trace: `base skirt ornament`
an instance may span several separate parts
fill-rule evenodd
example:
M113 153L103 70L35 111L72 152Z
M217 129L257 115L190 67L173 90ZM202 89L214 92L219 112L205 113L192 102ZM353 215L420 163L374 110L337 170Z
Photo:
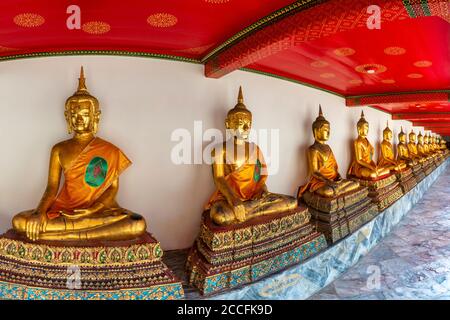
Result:
M381 212L387 208L404 195L402 189L400 185L397 181L397 176L394 174L389 174L389 175L381 177L377 179L368 180L360 179L353 177L351 179L360 183L360 185L368 187L369 191L368 195L372 200L378 207L378 211Z
M300 206L296 209L278 214L277 217L267 216L256 218L242 224L224 227L216 225L211 221L208 210L203 214L200 234L190 251L186 265L189 284L199 289L203 295L208 295L237 287L244 284L250 283L293 265L301 262L321 251L327 247L326 238L320 233L316 232L314 226L309 223L310 215L307 208Z
M396 174L397 176L398 181L401 187L404 194L406 194L407 193L417 185L416 179L411 168L405 168L407 169L401 171Z
M333 198L326 198L308 191L303 194L302 199L309 208L312 218L312 222L316 227L318 231L323 233L329 243L334 243L352 233L366 223L373 219L378 213L378 209L376 204L372 203L372 199L367 196L369 192L367 187L360 187L359 189Z
M37 241L31 242L15 232L11 230L0 237L0 299L47 300L64 300L139 299L156 299L160 300L173 299L181 299L185 296L181 283L161 260L163 253L158 242L148 233L137 239L129 241L92 241L84 242L82 246L74 242Z

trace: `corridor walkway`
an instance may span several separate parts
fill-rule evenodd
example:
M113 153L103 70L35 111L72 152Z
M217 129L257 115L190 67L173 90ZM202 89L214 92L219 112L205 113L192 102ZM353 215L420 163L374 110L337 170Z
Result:
M446 170L430 188L426 194L399 224L377 246L337 280L309 299L441 299L450 300L450 165Z

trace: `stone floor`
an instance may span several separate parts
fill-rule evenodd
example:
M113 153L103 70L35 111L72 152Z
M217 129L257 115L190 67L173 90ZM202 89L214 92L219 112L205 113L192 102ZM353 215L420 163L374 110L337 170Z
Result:
M399 224L375 247L354 266L345 273L338 279L314 295L309 299L435 299L450 300L450 165L430 188L426 194Z

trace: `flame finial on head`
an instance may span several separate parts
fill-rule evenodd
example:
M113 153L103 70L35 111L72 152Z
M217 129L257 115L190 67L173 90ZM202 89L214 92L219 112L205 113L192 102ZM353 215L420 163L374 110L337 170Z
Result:
M383 134L392 133L391 129L389 127L389 123L387 119L386 127L383 131Z
M242 114L250 117L251 119L252 115L251 112L248 110L244 103L243 91L241 85L239 88L237 103L233 108L228 111L227 116L228 117L238 114Z
M319 105L319 112L318 116L313 123L312 126L313 134L315 129L319 129L322 125L327 124L329 125L330 124L325 118L323 115L322 109L320 103Z
M357 127L359 127L363 125L364 124L368 124L368 123L365 118L364 112L362 109L360 118L357 124Z

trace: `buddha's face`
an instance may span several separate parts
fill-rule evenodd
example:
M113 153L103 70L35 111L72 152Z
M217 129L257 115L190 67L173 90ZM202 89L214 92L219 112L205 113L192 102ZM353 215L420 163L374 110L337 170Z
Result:
M323 142L328 140L329 139L330 131L330 125L326 123L324 123L318 128L314 130L314 136L316 140Z
M411 143L415 143L416 142L416 138L415 134L410 134L409 136L409 140Z
M227 129L231 131L234 137L239 140L243 140L247 141L249 137L251 128L251 117L248 116L242 113L237 113L228 117L227 118L225 124Z
M384 139L385 140L390 142L391 141L393 136L391 131L387 131L383 133L383 137Z
M419 144L423 144L423 136L419 136L418 138L418 142Z
M94 117L91 104L87 101L85 102L71 102L70 104L69 113L70 111L69 118L70 124L74 132L79 134L84 133L88 133L93 131L93 127Z
M428 144L429 141L427 136L425 136L424 141L425 144Z
M405 134L401 134L397 137L399 138L399 142L402 143L406 143L406 136Z
M367 137L369 129L369 125L368 123L364 123L357 126L358 134L360 136L365 138L366 137Z

